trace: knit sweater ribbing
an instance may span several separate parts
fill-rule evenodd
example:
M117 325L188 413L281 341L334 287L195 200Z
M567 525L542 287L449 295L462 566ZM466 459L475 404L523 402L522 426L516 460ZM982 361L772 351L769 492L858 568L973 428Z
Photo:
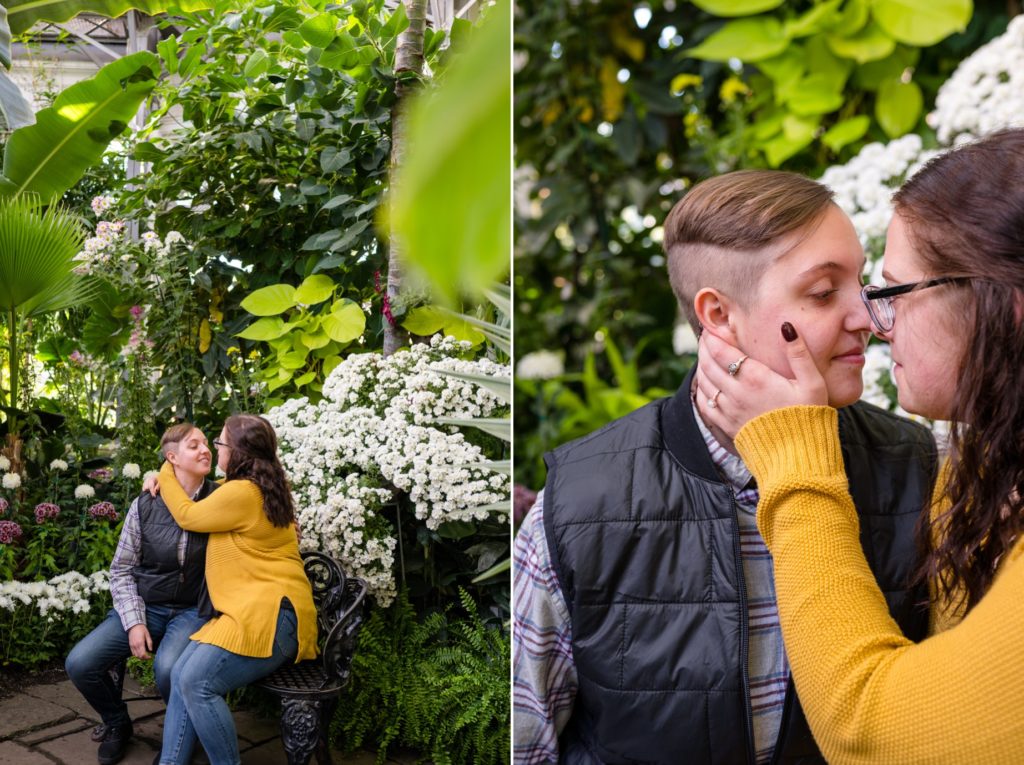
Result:
M207 586L213 606L220 613L191 636L197 641L215 645L240 655L264 658L271 656L281 598L288 597L296 613L298 624L298 660L316 657L316 614L310 585L303 568L294 526L274 527L264 513L262 494L257 486L248 480L226 481L219 490L202 501L192 502L178 483L169 464L165 462L160 474L161 493L169 510L182 529L209 533L206 561Z
M884 600L866 564L859 540L858 518L848 493L839 443L836 410L826 407L792 407L757 417L740 430L735 444L762 490L757 523L774 558L780 619L794 677L812 731L830 763L874 765L881 763L1019 763L1024 746L1024 716L1020 712L1024 689L1024 539L1007 555L989 592L960 623L917 644L905 638L889 615Z

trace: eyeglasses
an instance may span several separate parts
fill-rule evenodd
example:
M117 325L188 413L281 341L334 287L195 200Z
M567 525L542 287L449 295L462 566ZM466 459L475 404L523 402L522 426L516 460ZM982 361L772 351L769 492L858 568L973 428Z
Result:
M943 277L933 279L885 287L866 285L861 289L861 297L867 309L871 319L878 331L884 333L892 330L895 322L895 312L893 304L893 298L913 291L917 291L945 284L960 283L970 281L971 277Z
M221 441L215 438L212 442L215 447L220 448L230 448L230 445L225 442Z

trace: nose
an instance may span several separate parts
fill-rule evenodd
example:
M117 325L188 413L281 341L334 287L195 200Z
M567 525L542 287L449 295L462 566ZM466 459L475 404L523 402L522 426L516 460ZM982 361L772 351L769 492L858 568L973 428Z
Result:
M847 331L859 333L864 333L874 331L873 323L861 297L858 289L847 298L848 304L844 326Z

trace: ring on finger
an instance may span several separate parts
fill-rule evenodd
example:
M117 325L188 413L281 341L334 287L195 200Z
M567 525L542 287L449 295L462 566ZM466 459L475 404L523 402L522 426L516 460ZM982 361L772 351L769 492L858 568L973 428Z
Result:
M738 374L742 365L749 357L745 353L742 357L735 361L730 363L727 367L728 374L734 377Z
M707 399L707 403L710 409L714 409L718 407L717 399L720 395L721 391L720 389L715 392L713 396Z

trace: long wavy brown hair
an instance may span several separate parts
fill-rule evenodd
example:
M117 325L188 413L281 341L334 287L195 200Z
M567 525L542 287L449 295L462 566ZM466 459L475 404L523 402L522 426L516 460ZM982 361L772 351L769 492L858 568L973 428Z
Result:
M230 416L225 423L225 435L230 452L228 464L225 472L228 480L243 479L250 480L259 487L263 496L263 509L268 519L275 527L286 527L295 520L294 506L289 484L277 455L277 444L276 433L268 421L261 417L249 413Z
M912 244L929 272L937 276L967 276L973 279L960 289L964 332L969 339L962 359L950 359L950 371L959 381L953 397L948 481L942 490L949 509L933 519L924 513L917 535L925 555L920 577L932 580L943 600L970 610L990 588L1000 559L1011 548L1024 527L1024 314L1024 129L1004 130L935 158L907 182L894 197L895 212L906 222Z

